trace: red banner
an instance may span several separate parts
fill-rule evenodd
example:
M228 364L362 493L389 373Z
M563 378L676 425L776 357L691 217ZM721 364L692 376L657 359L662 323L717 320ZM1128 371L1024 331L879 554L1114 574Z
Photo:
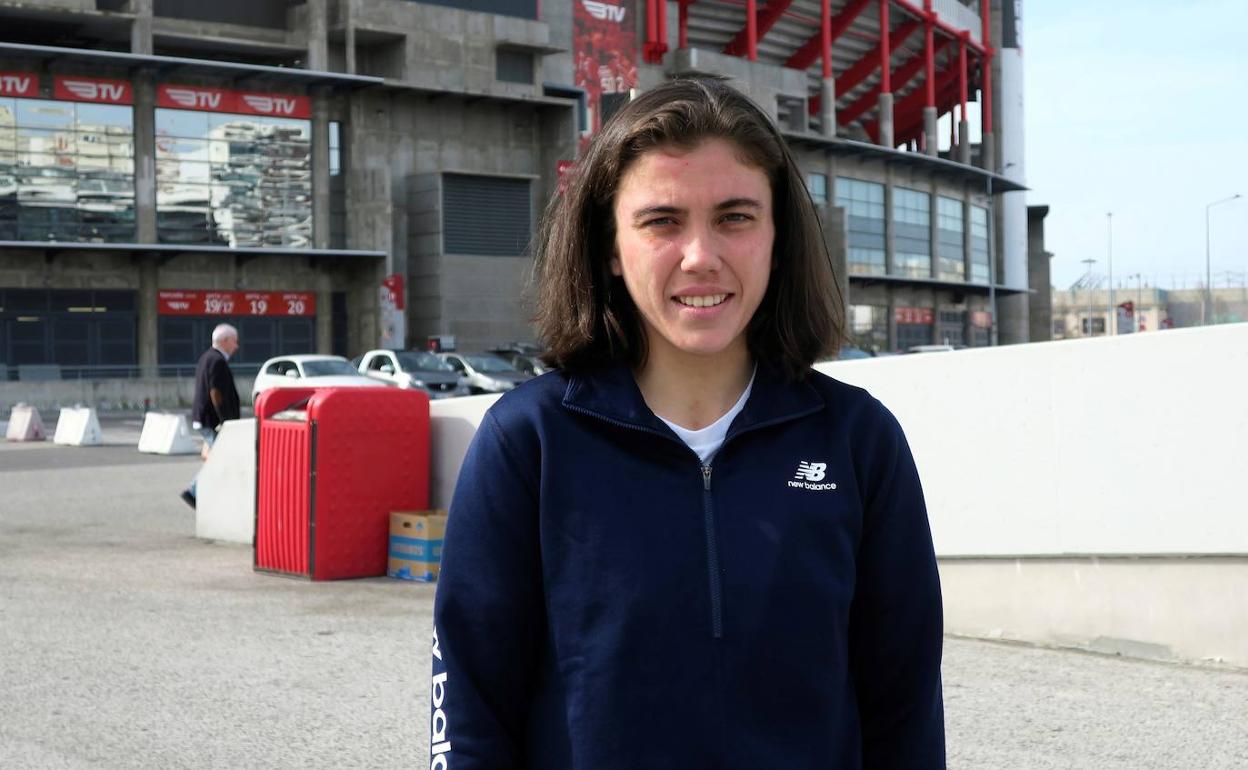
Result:
M54 98L62 100L111 104L129 105L133 103L133 92L130 82L122 80L84 77L54 76Z
M38 77L35 73L24 72L0 71L0 96L21 97L38 97Z
M306 119L310 117L310 97L296 95L237 91L215 88L169 84L159 84L157 88L157 107L240 114L288 117Z
M574 84L587 92L590 135L602 127L604 112L604 101L613 109L627 101L629 92L637 86L637 60L636 20L630 12L636 10L637 4L619 0L574 0Z
M158 315L197 316L285 316L308 317L316 315L315 294L308 292L271 292L171 290L158 292Z
M897 307L895 310L895 321L899 324L919 324L930 325L934 323L934 310L929 308Z
M250 114L281 117L301 118L306 119L310 117L310 99L305 96L244 92L237 92L237 112L244 114Z

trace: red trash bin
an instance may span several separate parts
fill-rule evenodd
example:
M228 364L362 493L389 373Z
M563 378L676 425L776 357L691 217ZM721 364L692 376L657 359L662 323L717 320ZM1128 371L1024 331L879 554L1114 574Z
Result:
M429 400L425 392L392 388L278 388L263 392L255 404L257 423L257 463L253 567L258 571L326 580L386 575L390 512L397 510L420 510L428 507L429 477Z

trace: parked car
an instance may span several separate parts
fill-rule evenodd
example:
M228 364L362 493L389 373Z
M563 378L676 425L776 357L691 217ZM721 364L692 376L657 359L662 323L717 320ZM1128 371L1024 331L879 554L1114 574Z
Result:
M257 373L252 390L253 402L260 393L275 387L313 387L352 386L375 387L383 384L359 374L344 357L339 356L306 354L274 357L264 362Z
M501 393L512 389L522 382L531 379L531 375L523 373L506 360L496 355L488 353L442 353L438 356L453 368L472 393Z
M372 378L402 388L423 390L433 399L469 394L469 389L453 368L433 354L423 351L397 351L385 349L378 349L366 353L358 359L358 372Z
M920 353L949 352L956 350L953 345L945 344L924 344L910 347L906 352L911 354Z
M541 350L534 346L522 344L517 344L497 347L488 351L511 363L515 368L523 373L533 376L537 376L552 370L552 367L540 359Z

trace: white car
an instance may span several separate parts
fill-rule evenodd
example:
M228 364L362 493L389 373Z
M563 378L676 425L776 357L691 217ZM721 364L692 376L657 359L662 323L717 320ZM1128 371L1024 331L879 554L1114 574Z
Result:
M261 392L276 387L335 387L340 386L385 387L384 383L362 375L352 367L348 360L340 356L306 354L274 357L264 363L256 376L252 391L253 404Z
M492 393L501 393L512 389L533 377L518 370L510 363L497 355L488 353L442 353L438 356L452 367L473 394Z
M452 368L432 353L417 350L405 351L378 349L366 353L356 362L360 373L401 388L424 390L431 399L437 399L468 394L468 388Z

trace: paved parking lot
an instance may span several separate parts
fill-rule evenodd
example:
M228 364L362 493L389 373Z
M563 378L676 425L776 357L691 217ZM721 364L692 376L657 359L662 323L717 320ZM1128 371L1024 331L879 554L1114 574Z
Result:
M196 540L192 513L176 496L199 464L196 458L139 456L137 416L105 419L105 448L70 448L0 443L0 768L84 768L421 767L427 738L428 644L433 587L384 579L313 583L253 573L250 548ZM947 639L944 671L950 768L1248 768L1248 673L1160 664L969 640Z

